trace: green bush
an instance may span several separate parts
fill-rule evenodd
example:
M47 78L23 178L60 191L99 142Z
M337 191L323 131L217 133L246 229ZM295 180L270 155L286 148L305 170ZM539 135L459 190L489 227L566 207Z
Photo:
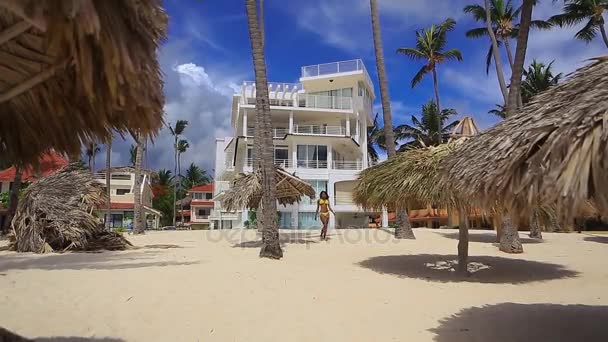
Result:
M123 233L126 232L126 229L122 227L117 227L119 228L115 228L114 231L115 232L119 233Z

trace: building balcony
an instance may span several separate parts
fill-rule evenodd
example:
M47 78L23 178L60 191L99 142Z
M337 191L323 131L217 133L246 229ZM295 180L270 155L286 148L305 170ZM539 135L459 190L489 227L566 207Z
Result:
M327 161L321 160L297 160L295 169L321 169L344 170L359 171L363 169L363 164L362 160L340 161L333 161L329 166ZM294 162L289 159L275 159L275 165L282 168L286 169L290 169L294 168ZM246 162L246 167L253 167L253 158L248 158Z
M348 136L346 127L342 126L315 125L297 125L297 124L293 126L293 130L291 133L288 128L273 128L273 138L278 139L283 139L287 134L302 135L329 136L347 137ZM247 137L255 137L255 127L247 127ZM357 140L355 135L353 139Z
M289 159L275 159L275 166L280 167L284 169L291 168L293 167L293 164L291 160ZM247 167L253 167L253 160L252 158L248 158L246 164Z
M316 95L298 94L298 107L305 108L329 109L344 110L353 110L353 97L333 96Z
M281 139L285 138L286 135L289 134L289 129L285 128L273 128L273 138L276 139ZM254 137L255 135L255 128L253 127L248 127L247 130L247 137Z
M363 166L363 164L362 160L354 160L352 161L333 161L332 164L332 169L337 170L362 170Z
M343 61L328 63L305 66L301 68L301 78L310 78L341 74L342 73L352 73L360 71L364 76L369 85L373 85L368 72L362 60L360 59L355 59L353 60Z

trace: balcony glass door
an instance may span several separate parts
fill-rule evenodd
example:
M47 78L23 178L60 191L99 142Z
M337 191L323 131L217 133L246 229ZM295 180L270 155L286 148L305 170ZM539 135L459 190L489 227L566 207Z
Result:
M318 169L319 168L327 168L327 146L323 145L297 145L297 151L298 167Z

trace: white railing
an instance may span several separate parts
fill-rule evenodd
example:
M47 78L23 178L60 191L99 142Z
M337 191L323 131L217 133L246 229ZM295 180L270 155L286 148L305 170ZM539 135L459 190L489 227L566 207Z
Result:
M273 128L273 138L284 138L289 132L290 131L286 128ZM255 128L253 127L248 127L247 130L247 137L254 137L255 135Z
M352 97L332 96L316 95L312 95L300 94L298 97L298 107L312 108L329 109L352 110L353 106L353 101Z
M269 91L271 92L278 91L286 91L290 92L295 90L295 91L304 89L301 83L296 83L274 82L268 82ZM244 81L243 84L244 87L255 87L256 84L255 81Z
M343 61L321 64L307 66L303 66L301 70L302 70L301 77L313 77L331 74L349 72L357 71L362 70L367 72L363 63L361 59L354 59L356 60Z
M328 165L327 166L327 161L323 160L298 160L297 162L297 166L298 168L317 169L326 169Z
M346 135L346 128L341 126L336 126L314 125L294 125L294 134L302 134L325 135L337 135L342 136Z
M362 168L363 164L361 160L356 160L354 161L333 161L332 164L332 169L339 170L362 170Z
M274 161L276 166L286 169L286 168L290 168L293 166L293 162L289 159L275 159L275 161ZM246 165L248 167L253 167L253 158L247 158Z

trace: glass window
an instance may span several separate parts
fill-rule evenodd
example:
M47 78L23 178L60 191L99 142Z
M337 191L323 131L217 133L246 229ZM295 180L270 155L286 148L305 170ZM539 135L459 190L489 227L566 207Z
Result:
M316 198L308 198L308 204L316 204L316 201L322 191L327 191L327 181L323 180L304 180L312 186L315 191Z
M302 212L298 213L298 228L301 229L319 229L322 225L319 219L315 217L315 213L313 212Z
M327 168L327 146L323 145L298 145L297 150L298 166L306 168Z
M205 199L207 200L211 200L213 198L213 194L208 192L209 193L205 193Z
M274 152L274 156L275 160L288 160L289 158L289 151L287 146L275 146Z
M292 224L291 220L292 216L291 217L291 212L280 212L279 210L278 215L278 222L279 228L284 229L288 229L292 228Z
M128 194L130 193L130 189L116 189L116 194L119 195L123 195Z
M200 208L199 210L198 208L197 215L199 217L205 218L208 217L210 214L210 208Z

